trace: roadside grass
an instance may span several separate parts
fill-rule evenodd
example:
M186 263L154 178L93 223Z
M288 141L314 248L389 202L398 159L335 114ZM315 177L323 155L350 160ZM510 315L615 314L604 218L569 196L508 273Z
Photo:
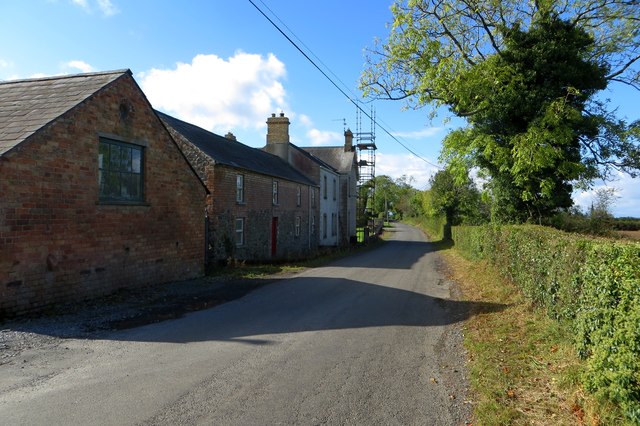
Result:
M503 311L491 313L475 313L464 325L465 345L468 351L470 379L474 404L474 425L616 425L625 423L620 413L612 407L597 401L584 394L578 381L584 366L572 344L572 335L568 326L551 319L543 312L535 308L514 285L504 280L488 262L471 261L464 258L452 248L442 243L440 252L446 260L451 278L459 284L464 300L507 305Z
M214 268L208 273L209 276L216 277L221 277L229 279L265 279L297 273L309 268L313 268L323 266L333 261L358 253L373 249L384 243L384 238L379 238L365 245L360 245L352 247L333 249L328 249L319 253L316 257L307 260L275 263L249 263L241 261L228 261L227 265Z

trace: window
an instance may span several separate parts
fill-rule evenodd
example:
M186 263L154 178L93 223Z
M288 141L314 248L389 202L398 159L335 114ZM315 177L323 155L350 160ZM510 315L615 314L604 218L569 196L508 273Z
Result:
M244 175L238 174L236 177L236 202L239 203L243 203L244 201Z
M337 195L337 183L335 177L333 180L333 199L335 202Z
M99 171L99 196L101 201L126 202L144 202L144 173L144 147L105 138L100 138L98 163Z
M313 214L311 217L311 234L314 235L315 233L315 217Z
M235 221L235 240L236 246L240 246L244 245L244 218L236 218Z
M323 184L324 193L323 198L326 199L327 199L327 178L328 177L324 176L324 182L323 180L324 186Z
M272 186L272 201L274 205L277 205L278 203L278 181L273 181Z
M331 234L332 236L336 236L337 234L337 215L336 213L332 213L331 222Z
M297 187L296 198L296 206L301 206L301 187L299 186Z
M300 236L301 226L301 218L300 216L296 216L295 221L295 236L298 237Z
M327 239L327 215L325 212L323 215L323 238Z
M311 201L311 207L314 208L315 208L316 205L315 200L315 189L313 188L310 189Z

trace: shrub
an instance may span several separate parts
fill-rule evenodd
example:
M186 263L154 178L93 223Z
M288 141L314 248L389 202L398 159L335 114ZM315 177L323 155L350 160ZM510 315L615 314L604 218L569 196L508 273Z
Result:
M497 266L503 275L518 285L527 296L554 318L570 322L575 331L577 350L586 359L587 369L583 382L588 390L619 405L631 420L640 423L640 243L624 243L578 236L539 226L526 225L522 226L508 226L454 227L452 231L455 248L468 257L487 259Z

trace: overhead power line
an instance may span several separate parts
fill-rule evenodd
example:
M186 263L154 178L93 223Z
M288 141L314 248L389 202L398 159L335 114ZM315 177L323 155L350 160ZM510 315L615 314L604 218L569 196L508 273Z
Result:
M350 89L344 89L337 84L300 46L286 33L252 0L248 0L255 9L279 32L285 37L287 41L299 51L337 90L363 114L372 121L387 135L406 150L424 162L441 170L441 167L424 158L402 142L385 127L378 122L374 120L372 116L365 110L361 107L359 102L353 98L357 96L351 96L346 92ZM347 86L315 55L312 52L286 25L283 21L279 19L275 13L264 4L264 2L260 1L265 8L282 23L285 28L304 46L331 74L335 76L338 81L345 87Z

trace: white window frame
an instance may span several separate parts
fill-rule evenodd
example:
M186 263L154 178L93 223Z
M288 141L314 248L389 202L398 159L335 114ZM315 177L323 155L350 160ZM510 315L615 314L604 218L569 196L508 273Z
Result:
M278 181L274 180L272 183L272 201L273 205L278 205Z
M239 246L244 246L245 242L245 236L244 232L245 226L245 218L240 217L235 219L235 240L236 246L241 247Z
M301 230L301 216L296 216L295 219L295 236L298 237L300 236Z
M243 203L245 202L244 191L244 175L240 174L236 174L236 202L239 203Z

